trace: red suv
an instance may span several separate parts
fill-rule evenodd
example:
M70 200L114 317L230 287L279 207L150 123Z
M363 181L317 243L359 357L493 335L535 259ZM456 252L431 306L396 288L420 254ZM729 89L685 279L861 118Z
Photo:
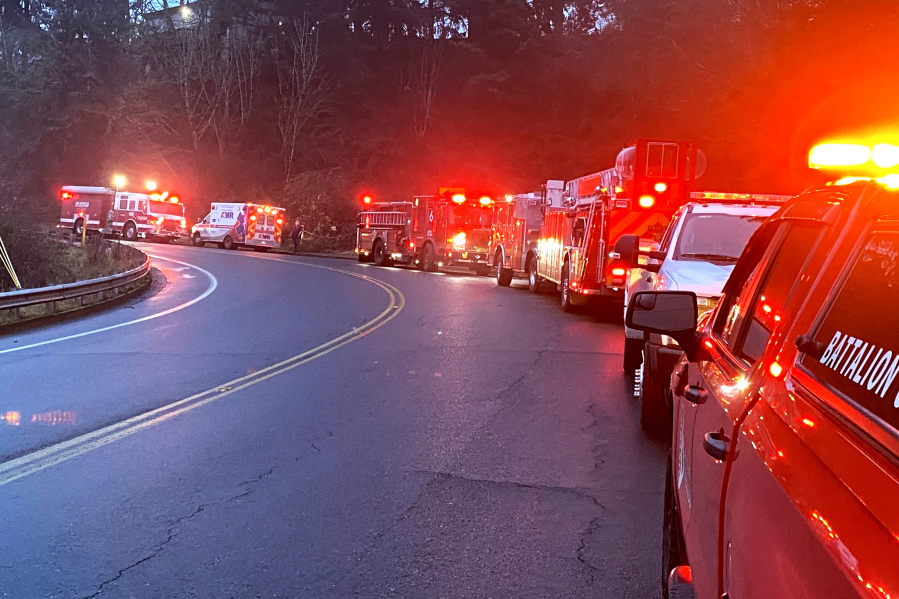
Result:
M673 408L672 448L666 485L663 567L665 596L744 599L877 597L899 598L899 190L886 178L831 186L793 198L756 231L725 286L720 304L697 323L696 296L687 292L640 292L633 296L626 315L627 326L675 338L687 354L675 368L668 391Z

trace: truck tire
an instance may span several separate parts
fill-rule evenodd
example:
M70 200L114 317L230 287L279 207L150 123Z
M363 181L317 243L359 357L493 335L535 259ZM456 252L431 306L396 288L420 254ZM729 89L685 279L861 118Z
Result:
M538 263L536 258L532 258L527 262L528 278L528 288L533 293L540 293L540 286L541 282L538 273Z
M137 229L133 222L129 222L124 226L122 235L124 239L129 241L133 241L137 239Z
M475 264L473 269L477 276L488 276L490 273L490 267L486 264L482 264L478 263L480 264Z
M560 286L560 299L562 308L564 311L569 313L574 312L575 307L571 300L572 292L569 287L570 279L570 263L566 261L563 267Z
M236 245L231 237L232 236L226 236L223 240L221 244L221 248L227 250L231 250L236 249Z
M687 565L684 540L675 498L674 480L672 472L671 452L668 453L664 501L662 546L662 594L664 599L669 599L668 588L668 576L673 569L680 565Z
M496 281L499 286L508 286L511 284L513 277L513 273L512 269L504 268L502 258L501 252L497 252L495 259Z
M646 343L644 347L644 358L640 366L639 388L638 393L640 404L640 421L641 429L653 436L663 439L666 434L670 434L670 427L671 421L669 409L665 401L665 390L654 379L649 369L648 348Z
M424 245L422 252L422 257L420 265L421 270L428 272L437 272L438 268L435 249L432 243L428 242Z
M192 238L192 242L195 247L202 247L205 245L200 234L199 233L195 233Z
M389 266L389 259L382 240L378 238L374 243L372 251L373 262L378 266Z
M624 351L623 356L623 367L624 373L628 376L633 376L636 369L640 366L643 361L643 340L639 338L631 338L625 337Z
M82 229L84 225L84 221L82 218L78 218L75 222L73 226L73 232L76 237L80 238L82 235Z

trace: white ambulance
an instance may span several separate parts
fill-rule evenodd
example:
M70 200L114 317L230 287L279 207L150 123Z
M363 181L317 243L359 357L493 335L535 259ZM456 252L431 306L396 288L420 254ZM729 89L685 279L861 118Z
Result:
M280 247L285 214L284 208L250 203L212 203L210 213L192 228L191 235L194 246L201 247L207 243L217 243L222 249L235 249L241 246L252 247L260 251L266 251L270 248Z

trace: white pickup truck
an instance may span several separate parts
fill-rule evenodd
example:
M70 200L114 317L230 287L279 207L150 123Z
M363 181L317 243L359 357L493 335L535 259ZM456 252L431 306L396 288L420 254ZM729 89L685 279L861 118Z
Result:
M714 308L719 299L724 285L749 239L761 222L776 211L790 196L700 192L692 194L693 201L681 207L674 216L657 250L641 252L637 236L624 236L616 243L615 252L632 270L625 296L625 307L635 292L646 290L668 290L693 291L696 295L700 315ZM641 427L651 434L664 435L670 430L670 405L664 395L673 369L682 352L674 340L666 336L647 334L625 327L624 367L627 374L632 375L637 368L635 395L639 396L641 407ZM650 264L639 264L638 256L648 256Z

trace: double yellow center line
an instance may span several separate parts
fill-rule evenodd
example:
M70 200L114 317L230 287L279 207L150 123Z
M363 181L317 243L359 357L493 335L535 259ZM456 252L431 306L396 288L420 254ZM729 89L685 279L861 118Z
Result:
M402 293L391 285L364 275L318 265L302 264L304 266L329 270L362 279L383 289L389 295L389 304L378 316L359 327L305 352L256 372L217 386L213 388L119 422L19 457L0 464L0 487L32 474L116 441L199 407L226 397L298 367L338 349L373 332L397 316L406 303Z

